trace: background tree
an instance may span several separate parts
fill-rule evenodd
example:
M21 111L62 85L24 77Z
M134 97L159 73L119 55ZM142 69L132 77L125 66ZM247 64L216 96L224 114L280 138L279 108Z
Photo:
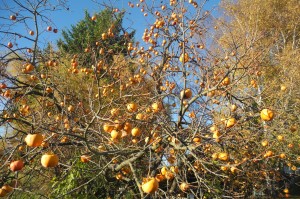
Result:
M123 18L125 12L121 12L117 13L112 10L107 8L102 11L91 16L86 10L85 13L85 17L75 25L72 25L70 30L63 30L62 33L63 38L58 40L57 44L61 51L70 54L78 54L83 64L89 64L94 58L90 56L92 54L84 54L81 52L91 52L91 49L98 51L100 50L104 52L95 54L98 56L103 56L103 53L107 51L106 47L109 46L110 54L122 53L126 56L128 51L126 47L128 43L132 42L132 39L134 35L134 31L129 33L126 29L122 27ZM86 55L82 57L81 55Z

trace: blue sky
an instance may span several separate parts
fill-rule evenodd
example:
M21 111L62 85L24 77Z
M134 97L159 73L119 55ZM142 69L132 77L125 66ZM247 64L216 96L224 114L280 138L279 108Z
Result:
M91 14L95 13L104 8L98 4L88 0L71 0L69 6L69 11L65 11L59 14L53 14L53 20L57 25L58 28L61 29L69 28L72 24L74 24L84 17L84 10L86 9ZM130 27L136 30L136 37L138 41L143 33L144 29L149 21L149 17L144 17L142 12L139 10L142 8L137 8L136 5L139 1L135 0L131 1L135 6L133 9L128 6L128 0L117 0L115 4L120 10L124 8L127 12L125 17L124 22L125 27ZM220 0L208 0L204 9L211 10L219 4ZM199 0L195 1L200 2ZM105 2L105 0L102 1Z
M65 9L54 12L49 12L49 18L54 22L51 26L59 30L58 35L51 32L47 32L43 34L41 41L45 44L50 41L54 43L59 38L61 38L61 30L70 28L71 26L75 24L84 17L84 10L86 10L91 14L98 12L103 9L103 3L106 4L109 2L114 2L113 6L117 8L126 10L126 13L124 21L124 27L129 27L136 30L136 41L140 40L146 25L154 22L148 17L144 17L142 12L140 11L141 7L137 8L135 3L139 3L139 0L135 0L131 1L135 6L133 9L128 6L128 0L114 0L110 1L104 0L97 0L98 3L95 3L96 0L70 0L67 6L69 9ZM15 31L28 36L29 27L34 25L30 23L28 27L24 27L24 24L14 23L8 20L8 24L13 25ZM211 10L219 5L220 0L208 0L204 8L206 10ZM7 18L14 13L15 10L7 11L9 10L1 10L0 14L0 20L3 20L1 17ZM16 42L21 46L26 45L31 45L25 39L21 39L17 38ZM3 1L7 2L8 6L13 7L13 2L9 0L0 0L0 4ZM8 42L0 38L4 43ZM197 0L198 4L203 1ZM155 3L159 3L160 1L154 1ZM3 9L4 4L0 6ZM46 29L47 25L45 25L44 29ZM166 1L167 4L170 1ZM150 0L145 0L150 2ZM0 22L2 25L2 21Z

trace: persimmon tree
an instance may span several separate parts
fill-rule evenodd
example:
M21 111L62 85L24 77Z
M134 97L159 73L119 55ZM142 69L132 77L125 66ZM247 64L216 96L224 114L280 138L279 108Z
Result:
M282 98L270 94L267 86L273 77L259 66L266 63L266 56L272 51L264 48L268 38L263 31L256 35L250 35L258 32L249 28L244 32L239 32L234 19L228 20L217 20L204 8L206 1L141 1L136 4L128 2L128 9L132 12L140 10L150 23L145 29L143 37L135 43L121 23L104 28L100 34L87 30L90 40L82 40L77 47L77 40L59 42L62 49L56 50L51 45L43 51L40 41L41 36L52 28L47 14L57 1L31 1L27 4L14 0L14 6L7 5L6 10L21 8L6 16L3 26L9 29L1 32L3 39L1 55L1 118L2 131L1 160L1 195L33 197L37 194L42 197L69 197L158 198L187 197L191 195L197 198L228 197L250 197L258 191L266 192L282 190L287 193L288 189L279 185L284 164L295 168L299 160L298 137L290 138L289 122L293 123L293 132L297 131L297 124L281 102ZM119 9L109 5L103 5L109 17L117 22ZM85 21L92 26L100 20L96 15L89 18L86 13ZM28 33L20 34L14 27L21 24L28 28ZM31 46L19 47L18 35L27 40ZM114 30L123 30L120 46ZM63 9L66 2L58 1L56 8Z

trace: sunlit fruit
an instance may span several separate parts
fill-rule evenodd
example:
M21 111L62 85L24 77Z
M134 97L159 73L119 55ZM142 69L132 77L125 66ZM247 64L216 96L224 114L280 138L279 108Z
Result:
M180 93L181 98L188 99L192 97L192 93L191 89L187 88L189 89L182 90Z
M111 132L114 128L115 127L111 124L106 123L106 124L103 125L103 130L108 133L112 133Z
M106 33L102 33L101 38L102 36L102 40L106 40L107 38L107 34Z
M195 137L194 139L193 137L193 142L197 144L200 144L201 142L201 138L199 137Z
M227 171L228 169L228 167L226 166L222 166L219 168L223 171Z
M34 68L34 67L31 63L28 63L27 65L26 63L25 72L31 72Z
M280 89L282 90L280 91L284 91L288 88L284 85L281 85Z
M10 186L6 184L7 185L3 185L1 189L5 190L7 193L11 193L9 192L13 191L13 187Z
M136 112L138 108L136 103L132 103L134 102L127 104L127 110L130 112Z
M42 143L44 139L42 135L43 134L38 133L36 134L29 134L24 138L26 139L24 139L27 145L28 146L32 147L36 147L41 146Z
M91 157L87 155L82 155L80 158L81 162L86 163L90 161Z
M222 82L223 85L226 86L230 84L230 78L229 77L225 77L223 81Z
M179 172L179 168L176 166L172 166L170 167L170 171L172 171L172 172L177 174Z
M218 159L218 155L220 154L217 153L213 153L211 157L212 157L213 160L217 160Z
M168 168L164 166L164 167L161 168L161 173L162 175L166 175L166 174L168 170Z
M136 127L132 129L131 132L132 136L140 136L141 134L141 130L137 127Z
M47 29L47 31L52 31L52 27L50 26L48 26Z
M53 91L54 90L50 87L47 87L45 91L48 93L52 93Z
M185 63L189 61L189 56L186 52L185 54L181 54L181 55L179 59L180 62L184 62Z
M8 86L4 83L1 83L0 85L0 89L4 89Z
M269 157L273 156L273 152L269 150L270 151L267 151L264 155L264 157Z
M10 163L10 170L14 172L17 171L21 170L24 166L24 162L21 160L16 160L18 161L14 161Z
M92 21L95 21L96 20L96 16L94 14L91 18Z
M56 167L58 165L59 159L57 155L55 155L57 154L47 153L43 155L42 154L41 161L42 166L47 168L50 167Z
M75 108L74 107L73 105L69 105L68 107L68 111L71 112L73 112Z
M227 129L228 128L229 128L233 127L236 123L236 119L235 118L231 118L225 121Z
M154 178L149 178L145 180L146 181L142 183L142 188L143 192L144 192L148 194L154 193L158 189L159 185L158 181Z
M144 114L143 113L139 113L136 115L136 119L139 120L144 120Z
M7 46L9 47L7 48L12 48L13 46L12 42L8 42Z
M163 106L161 102L156 102L151 105L152 109L153 112L156 113L162 110Z
M282 191L287 194L289 193L289 190L290 189L286 188Z
M267 140L263 140L261 143L263 147L264 147L268 146L269 142Z
M8 194L7 191L1 188L0 191L0 197L4 197Z
M119 173L115 176L117 180L122 180L123 179L123 175L120 173Z
M122 135L122 133L121 132L116 130L112 130L111 133L111 138L114 139L119 139Z
M272 111L268 109L263 109L260 114L261 119L264 121L271 121L273 119L274 115L273 111Z
M185 192L188 190L189 190L190 187L189 184L188 184L184 182L179 185L181 186L179 186L182 191Z
M34 31L30 30L29 33L32 37L34 35Z
M168 180L172 180L174 177L174 173L170 171L167 171L165 175L165 178Z
M278 135L277 138L278 141L283 141L284 139L285 138L281 135Z
M11 15L10 18L12 20L16 20L16 16L15 15Z
M286 158L286 154L284 153L282 153L278 156L282 159L285 159Z
M234 104L232 104L231 107L231 111L233 112L237 110L237 106Z
M218 159L223 161L227 161L229 158L229 157L228 153L224 152L222 152L218 154Z

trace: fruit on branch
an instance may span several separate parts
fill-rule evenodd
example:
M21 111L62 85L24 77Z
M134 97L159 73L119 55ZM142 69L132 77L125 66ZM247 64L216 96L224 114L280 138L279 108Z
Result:
M106 33L102 33L101 38L102 36L102 40L106 40L107 38L107 34Z
M180 93L181 98L186 99L188 99L192 97L192 93L191 89L187 88L189 89L182 90Z
M273 111L272 111L269 109L263 109L260 114L261 119L264 121L271 121L273 119L274 115Z
M47 29L47 31L52 31L52 27L50 26L48 26Z
M53 89L49 87L47 87L45 91L48 93L48 94L53 92Z
M16 16L15 15L11 15L10 18L12 20L16 20Z
M269 142L267 140L263 140L261 143L263 147L265 147L269 145Z
M189 61L189 55L186 53L183 54L182 53L179 59L179 61L185 63Z
M53 29L53 32L56 33L58 32L58 29Z
M36 147L41 146L42 143L44 139L42 135L39 133L35 133L37 134L29 134L24 138L26 139L24 139L27 145L27 146L32 147Z
M161 111L163 107L163 106L161 102L156 102L151 105L152 109L153 112L156 113Z
M200 144L201 142L201 138L199 137L195 137L194 139L193 137L193 142L196 144Z
M218 159L223 161L227 161L229 158L229 157L228 153L224 152L222 152L218 154Z
M167 171L168 173L168 168L164 166L164 167L161 168L161 173L162 175L166 175Z
M230 128L234 126L236 123L236 119L235 118L231 118L227 120L226 119L225 125L226 123L226 128Z
M7 86L5 83L1 83L0 85L0 89L4 89L8 87Z
M122 135L122 133L121 132L116 130L112 130L111 133L111 138L114 140L119 139Z
M277 138L278 141L283 141L284 140L284 136L280 135L278 135Z
M159 185L158 181L155 178L151 177L153 178L148 178L144 179L142 185L142 189L145 193L149 194L153 193L158 190Z
M0 191L0 197L5 197L7 195L7 191L1 188Z
M286 188L282 191L286 194L288 194L289 193L289 189L287 188Z
M181 183L179 187L180 187L180 189L184 192L188 191L190 187L188 186L190 185L184 182L182 183Z
M29 63L25 65L25 71L26 73L31 72L34 68L34 66L30 63Z
M32 37L34 35L34 31L30 30L29 33Z
M140 136L141 134L141 130L137 127L136 127L132 129L131 132L132 136L136 137L134 136Z
M47 168L50 167L54 167L58 165L59 159L57 155L52 153L47 153L43 155L42 154L41 161L42 166Z
M178 166L171 166L170 170L174 173L177 173L175 174L179 173L179 169Z
M7 48L12 48L13 46L12 42L8 42L7 46L9 47Z
M282 90L280 91L286 91L287 87L285 85L281 85L280 89Z
M87 155L83 155L81 157L80 156L81 162L86 163L90 161L91 157Z
M286 154L284 153L282 153L278 156L282 159L285 159L286 158Z
M237 110L237 106L234 104L232 104L231 107L231 111L234 112Z
M226 86L230 84L230 78L229 77L225 77L223 81L222 80L222 85Z
M114 128L114 126L110 124L107 123L103 125L103 128L104 132L108 133L112 133L111 132Z
M10 170L14 172L17 171L21 170L24 166L24 162L21 160L16 160L18 161L14 161L10 163Z
M128 104L127 105L127 110L132 113L132 112L136 112L138 108L137 109L137 104L133 102Z
M14 189L8 185L4 185L0 190L0 197L4 197Z
M96 16L94 14L91 18L92 21L95 21L96 20Z

